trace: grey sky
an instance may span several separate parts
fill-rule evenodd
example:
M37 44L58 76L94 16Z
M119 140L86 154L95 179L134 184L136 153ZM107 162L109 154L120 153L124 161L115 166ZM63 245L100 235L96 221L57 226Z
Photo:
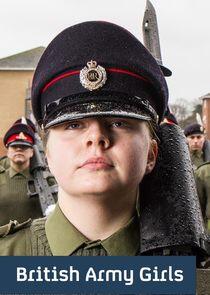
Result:
M146 0L79 0L0 0L0 58L39 46L45 46L51 41L53 37L63 29L78 22L90 20L104 20L113 22L125 27L142 41L142 35L141 26ZM181 97L190 101L205 94L210 92L210 0L151 0L156 10L158 20L163 63L173 71L172 77L167 78L170 94L170 102L174 102Z

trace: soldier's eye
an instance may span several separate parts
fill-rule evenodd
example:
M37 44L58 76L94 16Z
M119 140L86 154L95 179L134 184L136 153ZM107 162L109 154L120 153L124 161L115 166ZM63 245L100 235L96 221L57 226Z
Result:
M131 127L131 123L127 120L122 119L118 120L120 119L116 120L110 122L110 126L114 128L127 128Z
M112 122L111 126L112 124L112 128L113 127L117 128L125 126L124 122L120 121L115 121L117 122Z
M72 129L77 129L81 128L81 123L77 122L72 122L68 123L65 127L65 129L69 129L74 130Z

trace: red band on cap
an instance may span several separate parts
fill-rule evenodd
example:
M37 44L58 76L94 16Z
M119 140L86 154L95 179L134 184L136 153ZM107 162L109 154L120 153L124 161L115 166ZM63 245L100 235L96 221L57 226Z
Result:
M80 73L80 70L76 70L78 71L73 71L67 72L63 74L58 76L52 80L47 84L45 86L42 90L42 93L46 91L49 87L58 81L64 78L71 76L76 75Z
M47 89L58 81L64 78L71 76L78 75L80 74L80 70L75 70L77 71L70 71L60 75L53 79L48 83L45 85L41 92L44 93ZM128 75L144 81L146 82L150 82L147 79L140 75L123 69L111 68L109 68L105 69L109 72L117 73L122 74Z
M20 137L20 133L16 134L14 134L9 137L6 143L6 145L15 141L22 140L23 142L27 142L33 144L33 140L32 137L26 134L22 134L24 135L24 138L22 138Z
M114 68L108 68L107 71L112 72L124 74L126 74L130 76L132 76L141 80L146 81L144 82L149 82L147 79L142 76L132 72L126 70Z

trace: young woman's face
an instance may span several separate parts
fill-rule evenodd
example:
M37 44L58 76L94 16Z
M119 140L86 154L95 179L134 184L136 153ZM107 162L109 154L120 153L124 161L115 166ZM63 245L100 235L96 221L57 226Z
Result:
M47 146L47 157L50 169L63 191L73 196L84 195L95 195L125 192L135 192L145 173L149 173L154 168L157 152L157 146L156 141L152 140L150 134L148 126L145 122L133 119L109 117L103 118L90 118L75 120L53 128L50 131Z

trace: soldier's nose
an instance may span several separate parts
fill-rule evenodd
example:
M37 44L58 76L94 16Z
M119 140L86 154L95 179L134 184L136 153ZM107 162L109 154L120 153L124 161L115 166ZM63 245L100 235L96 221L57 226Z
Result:
M99 146L105 149L109 148L111 141L110 136L108 130L106 130L105 126L102 125L104 124L101 124L97 122L98 123L92 124L91 124L86 140L87 146L93 146L91 145Z

